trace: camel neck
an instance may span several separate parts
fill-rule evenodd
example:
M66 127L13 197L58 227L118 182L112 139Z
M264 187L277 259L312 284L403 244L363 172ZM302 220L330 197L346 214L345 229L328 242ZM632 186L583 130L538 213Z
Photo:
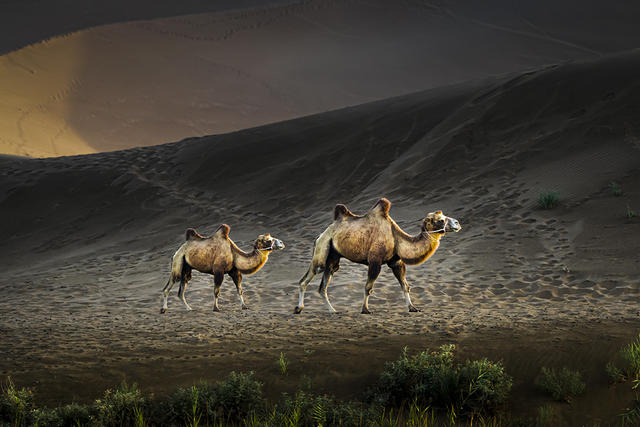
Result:
M409 235L398 228L398 232L396 233L396 239L397 255L407 264L419 264L425 261L433 255L439 246L441 234L428 234L424 229L416 236Z
M267 261L269 252L267 251L261 251L255 247L252 252L248 253L238 253L236 257L236 266L241 273L248 274L252 274L258 271Z

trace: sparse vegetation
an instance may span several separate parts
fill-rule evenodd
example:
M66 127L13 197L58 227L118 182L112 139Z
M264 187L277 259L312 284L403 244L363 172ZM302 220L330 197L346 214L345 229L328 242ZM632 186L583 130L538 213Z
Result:
M618 197L622 196L623 192L621 188L618 183L612 181L611 183L610 181L610 186L611 192L613 196Z
M626 408L620 415L621 423L624 426L628 425L631 426L637 426L640 422L640 397L636 395L636 398L632 401L630 406Z
M94 406L94 418L99 425L110 427L113 426L132 425L136 425L137 413L146 405L146 400L138 388L136 384L127 385L124 381L120 386L114 389L108 389L104 394L103 398L95 401Z
M277 361L277 363L279 367L282 374L285 375L287 374L287 370L289 363L289 362L284 352L281 352Z
M566 367L558 369L543 367L535 382L537 387L549 395L555 400L570 403L573 398L583 393L585 389L585 384L579 371L573 371Z
M0 406L0 422L8 422L15 426L31 425L33 422L33 394L32 390L25 388L17 389L10 377L5 384L1 385Z
M557 206L559 201L559 196L557 192L553 191L545 191L540 193L539 193L537 202L539 207L543 209L551 209Z
M614 382L621 382L629 380L637 382L640 380L640 333L633 341L622 348L618 353L615 358L606 365L606 371L613 383Z
M553 427L559 425L558 415L556 410L553 406L549 405L545 405L538 408L536 420L536 427Z
M457 363L454 358L455 345L446 345L434 352L421 352L410 358L405 348L398 360L387 364L377 383L370 392L370 401L385 407L400 407L408 401L414 401L419 405L445 410L452 409L464 415L491 413L506 401L512 385L511 377L505 373L502 364L493 362L486 359L467 361L463 364Z
M626 212L626 216L629 220L637 216L639 215L633 210L631 208L629 204L627 204Z

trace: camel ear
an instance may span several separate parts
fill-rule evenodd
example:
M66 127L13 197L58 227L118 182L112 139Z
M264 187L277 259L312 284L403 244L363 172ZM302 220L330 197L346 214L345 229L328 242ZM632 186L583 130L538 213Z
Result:
M438 215L443 215L443 212L440 210L435 213Z

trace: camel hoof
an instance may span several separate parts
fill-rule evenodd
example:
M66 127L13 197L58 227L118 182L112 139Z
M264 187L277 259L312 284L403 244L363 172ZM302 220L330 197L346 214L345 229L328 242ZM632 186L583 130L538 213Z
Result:
M409 308L409 312L419 312L422 311L414 306L410 306Z
M296 306L294 310L294 314L300 314L303 308L304 307Z
M370 310L366 308L363 308L361 312L361 314L372 314Z
M214 306L213 311L216 312L220 312L219 308L216 306Z
M167 311L167 308L163 307L160 309L160 313L163 314Z
M245 305L242 305L242 310L249 310L249 307Z

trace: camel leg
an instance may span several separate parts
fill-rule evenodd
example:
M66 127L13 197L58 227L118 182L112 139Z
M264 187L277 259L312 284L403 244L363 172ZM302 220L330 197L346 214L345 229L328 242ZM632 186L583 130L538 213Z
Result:
M188 282L184 276L183 276L180 281L178 296L182 301L184 304L187 311L191 311L192 309L189 305L186 300L186 295L185 295Z
M221 286L224 278L224 274L222 273L214 273L214 309L212 309L216 312L219 312L218 301Z
M168 296L175 282L170 278L167 283L163 289L163 304L161 309L160 312L162 314L166 312L168 308Z
M298 305L294 308L294 314L299 314L304 307L304 298L306 290L308 286L311 281L315 276L313 264L312 264L307 272L299 282L299 301Z
M231 278L236 286L237 292L241 302L241 306L243 310L247 310L248 309L243 298L242 281L242 274L235 268L228 273Z
M336 313L336 311L331 304L328 297L327 290L328 286L331 281L333 275L339 268L339 261L340 257L335 251L331 251L326 261L325 269L323 275L318 291L323 297L329 309L329 313Z
M371 314L368 306L368 302L369 298L373 291L374 283L378 276L380 272L381 268L381 262L374 262L370 261L368 271L368 279L366 284L365 289L364 301L361 313L364 314Z
M392 270L394 275L398 281L402 289L404 296L405 302L408 307L410 312L416 312L421 311L412 304L410 296L410 287L405 277L406 271L406 267L404 263L400 260L393 264L389 264L389 266Z
M333 271L328 265L325 269L318 291L323 297L326 303L330 313L336 313L336 311L331 304L328 298L327 289L333 275Z

